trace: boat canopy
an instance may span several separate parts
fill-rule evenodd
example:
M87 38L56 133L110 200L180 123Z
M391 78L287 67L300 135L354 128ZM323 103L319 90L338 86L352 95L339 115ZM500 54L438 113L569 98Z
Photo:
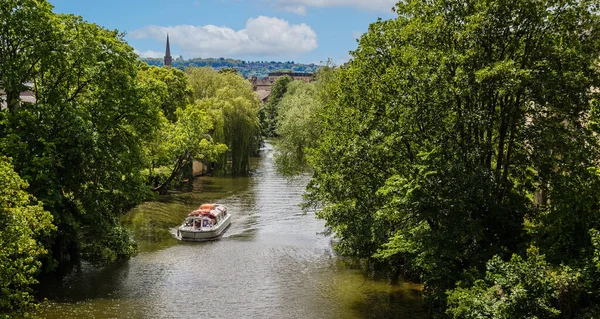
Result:
M209 211L214 209L216 205L214 204L203 204L198 208L201 210L209 210Z
M198 209L191 212L190 212L188 216L206 216L210 217L215 218L220 215L226 215L226 207L222 205L214 204L203 204Z

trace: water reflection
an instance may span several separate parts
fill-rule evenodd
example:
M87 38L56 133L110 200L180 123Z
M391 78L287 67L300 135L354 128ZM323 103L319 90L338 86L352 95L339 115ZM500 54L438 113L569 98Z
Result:
M330 236L318 235L324 231L323 222L315 218L314 213L303 213L298 206L309 176L289 180L278 175L273 164L273 151L269 147L254 164L256 174L247 178L227 178L205 177L194 182L193 192L168 195L157 202L146 203L133 210L123 221L133 232L140 247L140 253L126 263L102 269L87 267L69 277L60 285L45 285L40 291L40 296L51 300L42 307L41 316L48 318L314 318L415 318L421 316L419 286L406 283L392 287L386 282L365 279L364 273L357 269L351 269L331 250ZM178 242L172 235L175 228L191 210L206 202L218 202L227 205L232 215L232 224L220 240L202 243Z

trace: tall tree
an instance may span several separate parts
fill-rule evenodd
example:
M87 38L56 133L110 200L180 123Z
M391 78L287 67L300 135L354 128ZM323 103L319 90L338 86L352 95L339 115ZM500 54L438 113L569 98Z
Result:
M15 169L30 185L28 190L44 203L44 207L53 214L58 229L53 238L45 243L56 263L49 260L45 263L48 268L84 259L95 262L109 262L130 256L134 251L128 235L117 223L121 214L147 196L147 189L139 172L143 166L142 141L157 127L159 110L158 105L147 104L146 92L136 81L137 64L136 55L123 39L123 35L86 22L77 16L51 14L47 20L54 40L50 43L37 45L38 36L35 32L22 35L24 42L31 41L41 57L34 67L35 73L26 74L19 68L7 67L24 79L33 81L36 103L25 103L20 107L3 110L0 128L0 151L14 158ZM28 5L47 4L42 1L8 1L15 6L10 12L18 12ZM32 20L28 22L34 25L39 22ZM36 19L33 15L26 19Z
M302 172L307 168L306 151L317 146L322 128L322 109L328 98L326 87L335 78L336 70L328 66L318 71L316 75L316 81L309 83L302 81L295 81L288 84L286 92L277 106L278 111L277 126L276 132L279 137L277 140L275 160L279 171L287 175L294 175Z
M258 147L259 135L258 111L259 105L258 97L252 89L251 84L236 73L228 72L219 73L209 68L191 68L186 70L196 99L208 103L210 112L214 120L214 130L212 134L216 142L224 143L228 146L228 150L220 160L221 168L226 168L227 161L231 159L231 174L246 174L249 170L249 158Z
M156 129L153 134L148 135L144 142L145 165L148 173L147 181L153 189L163 192L167 191L169 185L181 172L184 166L190 164L186 161L182 162L183 166L175 165L178 161L173 158L181 156L173 147L178 142L174 140L173 130L177 124L177 110L186 108L192 102L192 93L186 74L178 69L170 68L160 68L140 63L140 70L137 75L138 82L143 91L144 102L148 105L159 105L161 110L158 115L160 119ZM198 121L205 121L201 116Z
M323 131L319 146L312 152L311 163L315 170L308 192L309 199L326 205L319 214L341 239L337 247L344 253L362 257L377 256L395 269L418 273L425 283L427 300L438 309L445 307L445 292L459 280L482 274L486 263L493 255L505 256L524 247L523 225L534 220L535 239L552 262L568 261L592 249L587 229L598 226L599 178L589 167L594 167L599 156L597 139L588 128L586 121L598 82L599 24L596 1L410 1L397 3L398 18L374 23L362 38L349 66L341 71L337 83L329 88L335 98L325 107ZM535 189L548 190L551 200L537 207L532 199Z
M169 159L166 164L170 171L166 178L160 185L157 186L152 190L164 192L175 177L179 176L183 168L191 164L193 159L205 160L209 162L215 161L218 156L227 150L227 145L214 142L209 133L213 127L212 118L208 115L208 110L211 105L208 100L200 100L193 104L189 105L184 108L180 108L176 111L177 123L171 123L167 121L163 121L160 129L159 137L166 137L161 141L155 141L160 145L164 145L164 153L157 153L158 159L161 157ZM149 145L150 148L156 145Z
M262 107L260 111L261 115L262 134L267 137L272 137L277 135L276 129L277 127L278 111L278 105L286 92L288 86L293 80L290 76L286 75L278 78L271 86L271 92L267 102Z
M162 68L141 63L138 75L138 80L157 91L153 93L158 95L159 101L155 101L160 104L162 112L166 118L172 122L176 122L176 117L175 113L178 108L183 108L192 102L193 93L189 85L187 75L182 71L175 68Z

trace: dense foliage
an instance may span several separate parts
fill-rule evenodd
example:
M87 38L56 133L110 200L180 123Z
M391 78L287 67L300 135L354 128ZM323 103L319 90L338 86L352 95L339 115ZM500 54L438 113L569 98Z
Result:
M292 72L305 73L315 73L321 66L313 63L309 64L294 63L294 61L279 62L275 61L247 61L225 58L198 58L184 59L180 57L172 61L173 67L183 70L196 67L200 68L205 67L210 67L216 70L227 69L227 68L234 69L245 78L250 78L254 77L261 78L267 77L268 73L275 72L282 70L288 70ZM141 58L141 61L153 66L163 66L163 58Z
M37 103L19 103L18 99L0 114L0 152L13 158L16 171L30 184L28 190L44 203L44 208L51 212L58 229L45 244L53 258L45 263L48 268L52 268L54 261L61 265L78 261L81 256L90 261L103 263L130 256L134 252L129 237L118 225L118 216L147 196L147 189L139 173L143 164L141 143L144 137L155 129L159 111L158 106L142 103L143 90L136 81L136 57L132 48L125 43L120 34L83 21L79 17L51 13L51 7L44 1L8 1L12 8L3 5L3 20L19 16L27 26L27 33L20 33L15 30L19 25L8 25L9 30L3 35L2 50L15 50L0 62L1 68L21 81L31 81ZM46 16L43 23L26 12L43 12ZM1 79L8 96L10 79ZM23 62L27 68L21 68Z
M193 103L193 94L188 77L184 72L173 68L166 68L150 67L144 64L138 74L138 79L148 92L146 96L153 105L160 105L162 110L159 114L158 128L153 134L149 134L144 144L148 176L147 180L154 190L164 193L170 188L176 185L183 177L190 178L189 174L184 176L183 171L191 165L193 160L199 160L208 163L215 161L218 155L224 153L227 148L226 145L215 143L210 133L213 128L213 119L208 113L208 105L199 103Z
M259 118L261 123L262 135L266 137L273 137L277 135L279 105L281 100L285 94L289 84L294 80L289 76L286 75L278 78L271 86L271 92L266 103L263 104L260 110Z
M408 1L396 4L397 19L374 22L362 37L349 65L338 70L334 80L325 86L320 115L312 120L321 133L307 155L314 172L307 194L308 202L324 206L318 214L339 238L337 249L345 255L377 259L394 274L405 274L424 282L426 303L434 316L464 318L515 318L592 316L600 299L596 268L596 237L591 229L600 227L600 192L598 122L597 89L600 30L597 1ZM524 258L528 246L536 247Z
M468 289L458 288L449 295L448 302L450 307L447 312L455 318L553 318L561 317L561 310L571 310L572 294L577 292L581 274L567 267L554 270L536 248L531 248L527 253L527 260L523 260L519 255L514 254L507 263L498 256L493 257L487 264L487 271L484 280L477 280L472 288Z
M52 223L52 215L43 209L42 204L24 190L28 186L13 170L10 160L1 155L0 160L0 266L0 314L0 318L23 318L32 305L33 299L29 285L37 283L35 276L41 266L40 257L48 252L39 241L49 235L56 228Z
M217 142L226 144L229 148L217 163L219 168L224 169L234 175L245 174L249 173L249 158L259 146L260 134L258 116L258 111L260 104L258 97L253 91L250 83L234 72L217 72L210 68L191 68L186 70L196 102L205 105L214 122L214 129L211 134ZM228 166L228 161L232 162Z
M271 113L278 115L273 123L275 135L279 137L277 141L277 152L275 156L275 160L279 171L285 175L294 175L305 171L307 167L306 156L306 150L316 147L321 131L322 119L322 107L327 99L327 94L324 87L335 78L335 71L329 67L324 67L317 72L315 81L308 83L301 81L295 81L287 83L285 92L278 102L273 104ZM270 99L268 105L275 101Z
M151 103L160 105L163 115L171 122L175 122L177 118L175 114L177 108L181 108L191 103L193 99L192 93L188 79L185 73L177 69L171 68L166 68L152 67L142 63L139 68L137 76L138 80L144 87L146 91L146 97L156 99Z

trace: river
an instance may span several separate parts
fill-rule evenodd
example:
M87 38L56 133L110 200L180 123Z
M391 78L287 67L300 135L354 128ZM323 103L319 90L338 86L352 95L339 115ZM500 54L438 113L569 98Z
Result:
M332 249L332 237L325 234L324 221L315 218L314 212L304 213L299 206L309 175L288 180L277 173L274 164L272 147L268 145L254 161L251 177L235 178L201 177L195 180L192 192L183 192L161 197L159 201L145 203L134 209L122 220L132 232L139 246L139 253L128 261L114 266L99 268L85 265L59 283L45 283L39 288L38 296L45 299L38 313L43 318L418 318L423 317L419 285L407 283L392 286L385 280L375 280L367 277L364 271L347 260L338 256ZM179 242L174 237L175 226L191 211L206 202L217 202L227 205L232 217L232 224L220 240L200 243Z

